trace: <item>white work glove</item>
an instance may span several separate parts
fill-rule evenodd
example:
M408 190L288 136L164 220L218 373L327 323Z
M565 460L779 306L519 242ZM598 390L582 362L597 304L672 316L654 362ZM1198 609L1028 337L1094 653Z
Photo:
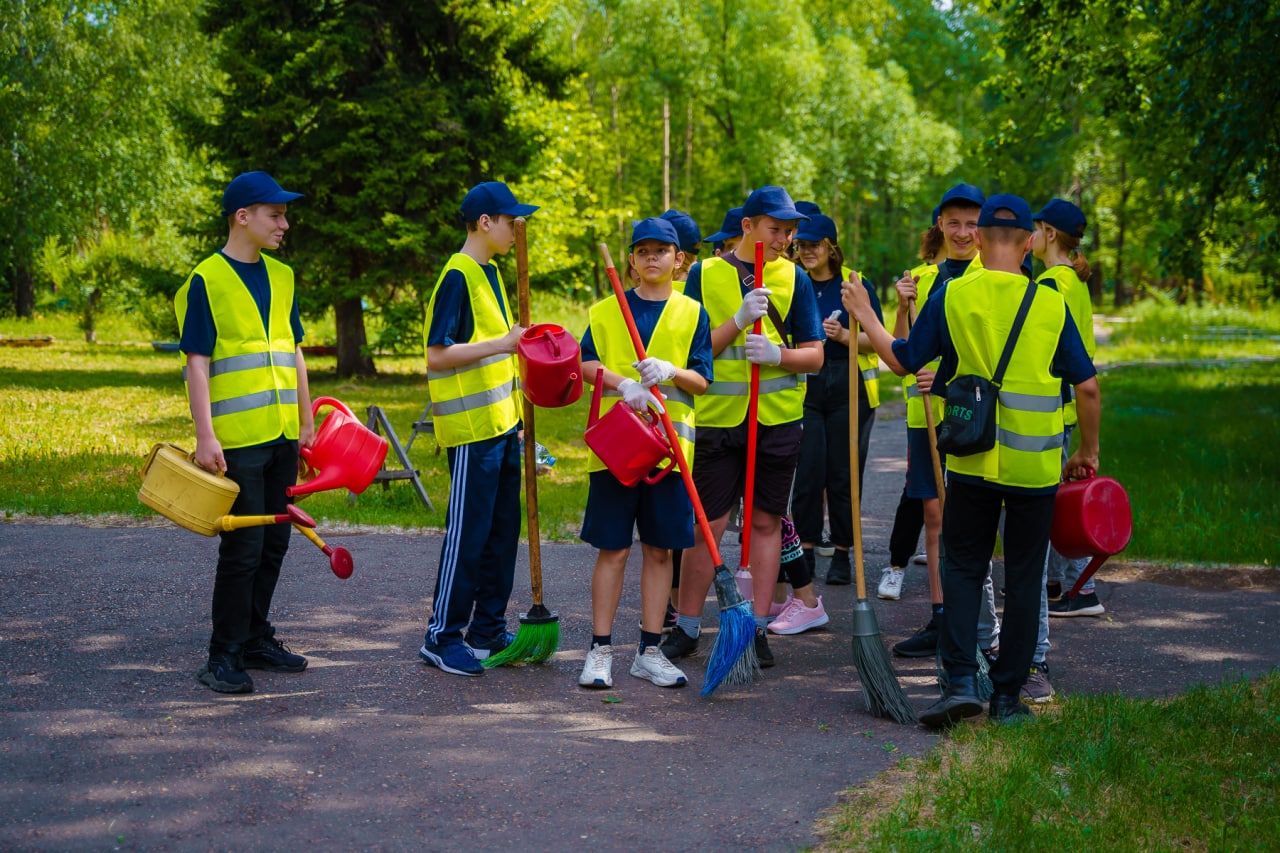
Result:
M750 289L744 296L741 304L733 316L735 324L740 331L745 330L752 326L756 320L765 316L768 312L768 296L772 293L768 288L763 287Z
M641 412L651 405L658 411L664 411L662 404L654 394L640 383L635 380L627 378L622 380L617 389L621 393L624 403L637 412Z
M676 369L674 365L667 361L652 357L648 357L633 364L639 373L641 382L644 387L649 388L655 385L672 380L676 374Z
M755 364L766 365L778 365L781 360L781 348L763 335L758 335L749 333L746 337L745 350L748 361Z

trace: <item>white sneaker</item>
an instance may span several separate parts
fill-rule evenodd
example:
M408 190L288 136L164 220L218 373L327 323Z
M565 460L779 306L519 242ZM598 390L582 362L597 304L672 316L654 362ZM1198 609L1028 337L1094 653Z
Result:
M769 625L769 630L775 634L786 635L793 635L828 624L829 617L824 608L821 597L819 597L815 607L809 608L799 599L794 599L789 608Z
M901 592L904 576L904 570L889 566L884 568L877 592L879 599L900 600Z
M910 563L923 566L927 565L927 556L926 552L922 551L915 554L910 558Z
M680 687L687 684L687 679L684 673L664 656L658 646L648 646L642 655L638 650L630 671L632 676L648 680L661 687Z
M582 672L578 680L578 684L583 687L593 689L604 689L613 687L612 674L612 647L608 645L592 647L587 654Z

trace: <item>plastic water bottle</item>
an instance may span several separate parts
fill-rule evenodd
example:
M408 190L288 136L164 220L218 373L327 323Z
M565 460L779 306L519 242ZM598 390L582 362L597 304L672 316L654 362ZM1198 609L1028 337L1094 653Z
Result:
M556 464L556 457L550 454L549 450L545 446L540 443L535 441L536 462L539 466L552 467ZM523 455L524 452L524 438L520 439L520 450Z

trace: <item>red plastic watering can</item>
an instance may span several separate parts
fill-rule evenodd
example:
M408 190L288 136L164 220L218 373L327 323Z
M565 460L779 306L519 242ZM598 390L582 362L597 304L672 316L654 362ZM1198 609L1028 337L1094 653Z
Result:
M1130 542L1132 534L1132 517L1129 499L1123 487L1115 479L1095 476L1092 470L1087 478L1065 482L1059 486L1055 502L1050 541L1059 554L1070 559L1092 558L1067 595L1070 599L1108 558L1123 551Z
M603 417L599 414L603 383L603 367L597 371L588 425L583 438L588 446L624 486L630 487L642 480L651 485L665 477L674 467L674 455L657 413L650 409L643 416L619 400ZM664 463L668 464L656 471Z
M312 446L301 448L302 459L317 472L316 476L286 489L287 495L298 496L333 489L346 489L356 494L362 493L373 481L384 461L389 447L387 440L363 425L341 401L328 397L319 397L313 401L313 416L325 405L332 408L318 429Z
M581 397L583 390L579 345L572 335L557 324L536 324L525 330L517 344L521 385L524 395L532 404L545 408L563 407L574 403Z

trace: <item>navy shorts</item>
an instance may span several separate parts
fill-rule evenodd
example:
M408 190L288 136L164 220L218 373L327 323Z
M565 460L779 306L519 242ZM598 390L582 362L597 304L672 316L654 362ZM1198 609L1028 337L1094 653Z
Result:
M927 430L927 427L917 428L908 427L907 483L905 493L906 497L917 499L933 499L938 497ZM946 454L940 451L940 459L944 476L946 472Z
M629 489L606 469L589 473L589 492L580 539L601 550L624 550L633 545L633 530L638 528L640 542L651 547L670 549L690 549L694 543L692 505L678 470L674 468L662 479L652 486L642 481Z
M745 424L735 427L698 427L696 431L696 450L693 468L694 482L708 519L719 519L734 509L745 492L747 448L747 429ZM761 425L758 429L753 508L779 517L787 513L803 430L802 422L772 426Z

